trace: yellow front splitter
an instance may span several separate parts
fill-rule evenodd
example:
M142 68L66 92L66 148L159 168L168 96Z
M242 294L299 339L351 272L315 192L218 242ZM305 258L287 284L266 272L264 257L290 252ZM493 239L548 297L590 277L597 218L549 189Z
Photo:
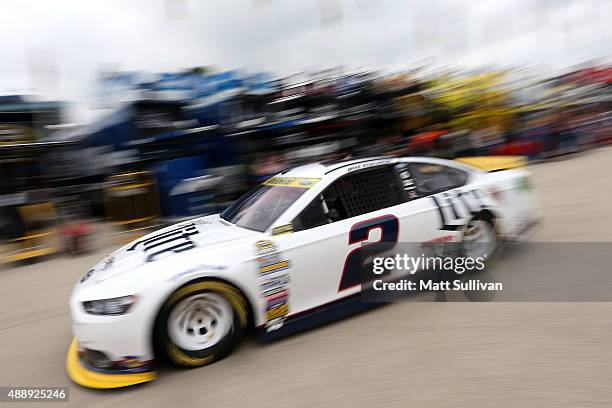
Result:
M106 374L93 371L85 367L81 362L78 355L78 346L77 339L73 338L67 355L66 366L69 377L77 384L90 388L104 389L125 387L151 381L156 378L155 372L120 374Z

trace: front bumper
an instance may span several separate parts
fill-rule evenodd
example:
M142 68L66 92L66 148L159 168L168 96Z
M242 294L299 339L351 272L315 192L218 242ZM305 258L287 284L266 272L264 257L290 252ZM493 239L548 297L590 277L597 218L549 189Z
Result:
M151 381L157 377L154 371L138 373L104 373L95 371L86 366L80 359L78 351L78 342L75 337L72 341L67 355L66 364L67 371L69 376L75 383L85 387L102 389L117 388L129 386Z

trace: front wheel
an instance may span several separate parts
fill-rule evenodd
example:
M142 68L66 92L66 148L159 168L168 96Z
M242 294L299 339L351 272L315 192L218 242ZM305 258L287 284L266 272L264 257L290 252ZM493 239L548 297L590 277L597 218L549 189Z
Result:
M202 281L189 284L179 289L170 296L159 313L155 329L155 340L157 352L162 352L174 365L186 367L197 367L206 365L223 358L235 348L242 338L248 322L248 308L245 299L237 289L226 283L215 281Z

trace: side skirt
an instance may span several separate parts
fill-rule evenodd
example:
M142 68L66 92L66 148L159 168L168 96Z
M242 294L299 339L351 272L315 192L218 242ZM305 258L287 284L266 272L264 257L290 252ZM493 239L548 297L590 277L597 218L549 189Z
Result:
M274 331L266 332L264 325L257 328L259 340L267 342L282 338L299 332L313 328L371 309L387 304L383 302L367 302L362 299L362 293L357 293L341 299L289 316L285 321L282 327Z

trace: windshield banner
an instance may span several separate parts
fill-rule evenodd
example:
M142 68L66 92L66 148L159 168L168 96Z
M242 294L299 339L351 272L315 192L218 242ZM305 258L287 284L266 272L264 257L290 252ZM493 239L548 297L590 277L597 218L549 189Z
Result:
M317 178L312 178L290 177L272 177L261 184L272 186L280 186L300 188L311 188L321 179Z

